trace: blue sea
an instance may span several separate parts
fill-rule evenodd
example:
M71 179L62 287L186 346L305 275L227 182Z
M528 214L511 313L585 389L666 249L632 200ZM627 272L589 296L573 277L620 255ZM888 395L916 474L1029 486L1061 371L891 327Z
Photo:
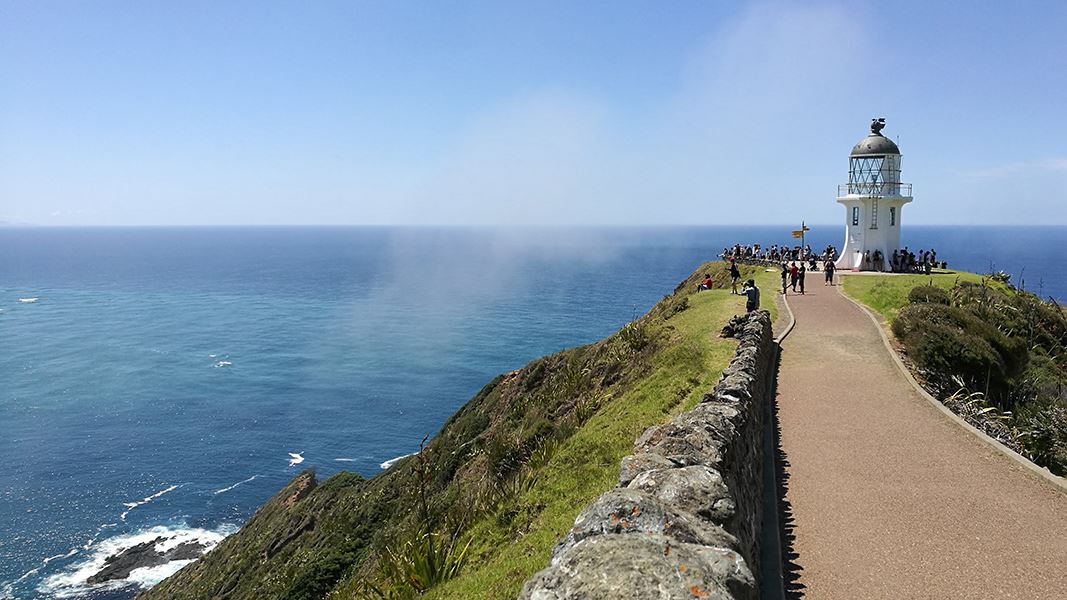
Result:
M213 543L237 527L301 469L312 467L323 478L344 469L372 477L386 461L412 452L489 379L539 356L604 337L652 306L698 265L733 243L792 243L787 227L746 227L519 229L412 228L0 228L0 598L129 598L139 585L151 585L180 565L139 571L125 584L94 588L84 582L111 552L168 532ZM933 247L952 267L979 272L1003 269L1041 295L1067 301L1067 283L1058 254L1067 244L1067 227L906 227L904 242L914 249ZM813 227L808 240L815 249L842 242L842 226Z

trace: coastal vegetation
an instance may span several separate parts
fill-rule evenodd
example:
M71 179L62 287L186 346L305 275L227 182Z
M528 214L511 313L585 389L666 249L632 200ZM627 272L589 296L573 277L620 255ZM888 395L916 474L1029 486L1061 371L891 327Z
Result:
M927 390L978 428L1057 475L1067 475L1067 313L1053 301L1044 301L1032 293L1010 286L1010 279L1001 274L984 277L971 274L933 276L845 277L845 291L885 316L905 358Z
M452 416L420 452L371 479L343 472L318 485L311 471L302 474L260 509L240 531L223 541L214 551L142 595L146 598L390 598L502 598L516 595L524 581L547 564L551 548L569 529L580 509L617 483L619 459L630 452L635 439L643 430L695 405L713 385L733 354L736 342L718 335L731 316L744 310L744 298L727 292L729 278L724 263L706 263L647 313L602 341L538 359L520 369L497 377ZM756 279L765 290L764 307L776 315L772 300L778 274L746 265L742 276ZM706 272L711 274L717 288L707 293L695 291Z

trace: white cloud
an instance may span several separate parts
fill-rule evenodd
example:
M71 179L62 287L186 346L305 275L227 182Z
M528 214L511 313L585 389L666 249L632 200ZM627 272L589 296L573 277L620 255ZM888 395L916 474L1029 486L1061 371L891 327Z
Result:
M1067 172L1067 158L1051 158L1047 159L1019 162L993 166L964 172L963 176L974 178L1006 178L1053 172Z

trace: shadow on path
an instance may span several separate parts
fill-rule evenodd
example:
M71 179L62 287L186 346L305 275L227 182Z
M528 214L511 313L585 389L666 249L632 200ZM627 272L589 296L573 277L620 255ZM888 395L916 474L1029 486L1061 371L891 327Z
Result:
M771 407L771 420L773 440L775 480L783 583L784 597L788 600L804 598L805 587L800 581L800 574L803 569L796 561L799 556L794 549L795 535L795 523L791 505L786 496L789 483L789 475L787 471L790 464L780 441L780 423L778 405L779 397L776 374L774 401ZM780 364L781 352L780 348L777 362Z

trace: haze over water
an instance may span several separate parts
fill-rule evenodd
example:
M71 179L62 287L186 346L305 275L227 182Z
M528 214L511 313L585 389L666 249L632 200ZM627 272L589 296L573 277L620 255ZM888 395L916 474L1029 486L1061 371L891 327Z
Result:
M169 529L210 541L230 532L302 468L314 468L323 478L345 468L371 477L385 460L412 452L489 379L541 355L602 338L649 308L695 268L733 243L792 243L787 226L769 227L506 229L420 228L162 228L82 229L0 228L0 424L0 594L21 599L90 592L79 583L108 552ZM1054 256L1067 244L1067 228L904 227L904 242L914 250L933 248L954 267L971 271L1007 270L1044 296L1067 299L1067 283ZM841 242L842 226L814 226L808 241L814 249ZM167 573L140 573L140 583L150 584ZM129 588L110 592L116 598L130 596ZM301 465L292 464L291 452L304 457Z

